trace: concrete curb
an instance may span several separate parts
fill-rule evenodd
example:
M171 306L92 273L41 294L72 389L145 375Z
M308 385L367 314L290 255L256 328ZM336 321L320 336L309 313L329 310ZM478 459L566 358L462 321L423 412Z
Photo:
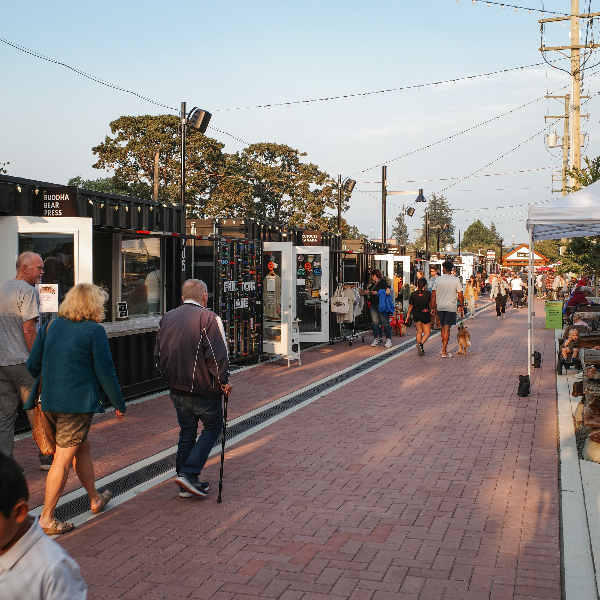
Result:
M562 550L564 574L564 591L566 600L598 600L598 595L594 559L594 546L599 546L595 555L600 558L600 465L579 460L578 456L573 416L577 403L571 403L571 378L568 371L563 375L557 375L556 379L559 440L560 488ZM596 508L590 521L586 508L586 496L590 507ZM556 338L561 333L557 329ZM596 502L591 501L595 496Z

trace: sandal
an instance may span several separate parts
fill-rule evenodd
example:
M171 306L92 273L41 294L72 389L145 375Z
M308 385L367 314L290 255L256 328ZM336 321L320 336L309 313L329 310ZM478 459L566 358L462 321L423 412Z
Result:
M52 521L50 526L42 529L46 535L59 535L67 533L75 529L76 527L73 523L69 523L60 521L55 518Z
M92 513L97 514L103 511L106 506L112 498L112 493L110 490L106 490L100 494L101 504L95 508L92 508Z

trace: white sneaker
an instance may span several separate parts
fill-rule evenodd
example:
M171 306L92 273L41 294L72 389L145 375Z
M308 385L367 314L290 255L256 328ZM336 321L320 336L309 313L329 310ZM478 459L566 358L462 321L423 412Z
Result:
M497 318L498 319L500 319L502 317L498 315Z
M371 345L373 347L377 347L379 344L379 340L377 339L375 339Z
M387 339L385 345L386 348L391 348L393 345L391 339Z

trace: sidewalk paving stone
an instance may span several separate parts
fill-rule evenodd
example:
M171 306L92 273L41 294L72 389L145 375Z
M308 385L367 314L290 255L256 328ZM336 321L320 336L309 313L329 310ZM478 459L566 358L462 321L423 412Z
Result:
M468 322L472 344L468 357L441 358L439 337L428 342L424 358L411 351L351 382L228 448L226 453L223 504L215 503L220 457L211 457L203 474L212 484L208 499L179 499L172 481L158 485L59 538L89 581L89 598L159 599L188 597L216 600L275 598L286 600L354 599L469 600L561 598L556 423L554 377L554 332L543 330L543 318L536 317L536 347L542 354L542 369L532 370L532 394L524 399L516 396L517 376L526 372L526 311L511 311L506 319L498 322L490 309ZM252 369L238 374L274 396L283 395L279 381L289 378L269 365L270 370ZM105 429L122 438L126 420L118 427L111 421ZM340 369L331 360L315 377ZM239 406L252 406L259 394L255 391L246 405L240 392ZM359 344L356 356L379 351ZM294 384L300 387L312 371L308 367ZM158 407L149 412L164 425L165 419ZM342 365L354 348L338 357ZM453 330L449 349L457 347Z

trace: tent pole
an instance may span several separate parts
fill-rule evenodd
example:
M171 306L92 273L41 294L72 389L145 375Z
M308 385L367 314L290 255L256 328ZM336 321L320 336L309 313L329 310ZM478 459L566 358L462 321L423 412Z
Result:
M534 262L533 257L533 239L532 230L530 227L529 234L529 258L528 281L528 336L528 347L527 364L528 374L531 378L531 361L533 341L532 316L533 299L532 296L532 266Z

